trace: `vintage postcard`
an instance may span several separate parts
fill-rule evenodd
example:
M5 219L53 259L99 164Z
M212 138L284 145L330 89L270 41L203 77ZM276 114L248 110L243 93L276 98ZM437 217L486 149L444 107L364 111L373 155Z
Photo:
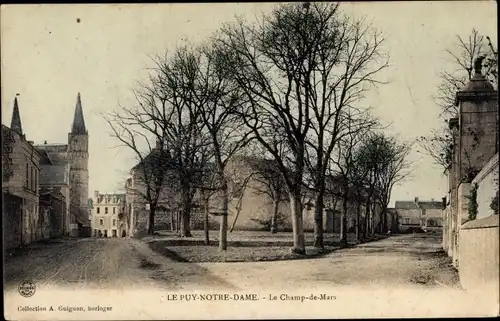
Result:
M341 2L278 3L35 4L1 5L2 175L2 204L4 292L4 317L8 320L125 320L463 317L499 315L499 152L497 7L494 1Z

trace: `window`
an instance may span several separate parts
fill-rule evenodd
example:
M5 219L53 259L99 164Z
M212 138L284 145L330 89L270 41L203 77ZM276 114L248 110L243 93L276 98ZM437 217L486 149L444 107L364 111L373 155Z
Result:
M403 224L410 224L411 223L410 218L403 218Z
M116 210L115 206L114 208L113 206L113 214L115 214Z
M103 219L100 219L100 225L103 226Z
M116 219L113 219L113 226L116 226Z
M108 214L108 207L105 207L105 214Z
M30 176L31 189L32 191L35 190L34 182L34 178L35 174L34 176L35 171L34 167L31 167L31 178Z
M96 209L98 215L100 212L100 207L97 207L97 211Z
M35 170L35 184L34 189L36 194L38 191L38 172L39 171Z
M26 163L25 174L26 175L25 180L25 187L28 188L29 186L29 165L30 164Z

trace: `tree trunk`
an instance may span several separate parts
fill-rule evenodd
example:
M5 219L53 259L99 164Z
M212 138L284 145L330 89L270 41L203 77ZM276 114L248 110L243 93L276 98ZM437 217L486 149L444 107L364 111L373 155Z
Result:
M324 192L321 187L320 188L316 196L314 220L314 247L322 249L324 248L323 227L324 196Z
M210 244L209 233L209 198L204 195L203 196L204 204L203 208L204 214L204 236L205 244L208 245Z
M356 219L356 225L355 229L356 235L356 240L360 240L360 231L361 225L360 227L361 209L361 203L358 198L357 204Z
M380 215L381 221L381 232L382 234L387 232L387 224L386 209L388 209L384 206L381 211Z
M336 233L335 232L335 220L337 209L337 205L338 201L336 197L335 197L333 201L332 208L332 219L332 234Z
M175 213L176 216L175 221L175 230L177 234L180 234L181 232L181 223L180 225L181 219L181 211L177 210Z
M303 221L300 190L298 188L295 192L290 195L291 215L292 220L293 240L293 245L292 252L298 254L305 254L305 241L303 227Z
M223 198L223 204L220 227L220 231L219 250L223 251L227 250L227 244L228 222L228 206L229 202L228 189L226 182L225 184L224 182L222 190L223 194L222 196Z
M368 234L369 230L369 223L370 207L370 203L368 199L365 204L365 214L363 230L363 238L366 238Z
M270 230L273 234L277 233L277 217L279 209L279 200L275 200L277 199L273 200L273 211L271 219L271 225Z
M375 233L375 228L376 228L374 220L375 220L376 207L376 203L374 200L371 205L371 214L370 221L371 225L370 230L371 235L374 235Z
M175 230L175 217L174 217L176 214L175 210L174 212L171 212L171 231L174 232Z
M190 231L190 210L188 209L184 209L182 213L182 235L180 236L187 237L192 237L192 235Z
M182 215L181 219L182 219L181 223L182 227L182 235L180 236L187 237L192 237L192 235L190 229L190 217L191 211L192 199L190 196L190 191L191 190L187 189L182 192Z
M155 211L156 207L150 204L149 218L148 221L148 234L152 235L154 232L154 225Z
M341 220L341 224L340 243L346 246L347 242L347 211L348 195L344 194L344 196L342 202Z

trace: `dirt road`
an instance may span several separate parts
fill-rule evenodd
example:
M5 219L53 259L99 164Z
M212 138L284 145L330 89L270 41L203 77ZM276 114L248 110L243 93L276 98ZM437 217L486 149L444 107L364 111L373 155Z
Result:
M355 248L339 250L319 259L276 262L232 263L229 270L227 264L204 263L199 265L207 268L213 274L222 278L240 288L257 287L275 289L302 287L317 285L325 286L329 284L333 286L342 285L397 287L459 287L456 271L451 267L451 260L441 251L439 235L417 234L395 236L387 239L359 245Z
M33 244L21 253L6 257L4 278L6 287L11 289L17 287L23 280L33 280L39 288L50 288L62 285L74 288L109 289L123 289L153 287L157 288L174 289L183 288L183 284L202 284L208 287L230 286L223 281L214 276L210 276L208 271L197 265L182 265L160 256L150 250L147 245L137 240L127 239L80 239L76 240L63 240L52 242L48 244Z
M388 316L392 317L459 316L494 315L498 312L498 300L486 298L483 293L473 293L459 289L456 273L449 265L450 261L440 249L438 235L415 235L396 236L346 249L339 250L317 259L265 262L235 263L188 263L176 262L155 252L143 241L128 239L94 239L64 240L49 244L35 244L23 253L7 257L5 263L4 308L9 308L7 319L28 320L44 318L48 320L92 319L103 320L101 312L70 312L65 306L87 309L91 307L108 307L106 318L121 319L152 319L219 318L221 310L227 318L240 318L241 314L265 318L278 317L364 317ZM225 301L194 301L190 293L197 293L212 297L240 295L259 296L260 303ZM33 280L36 285L36 294L30 298L21 297L17 288L23 280ZM337 298L332 301L293 301L299 295L324 295ZM60 314L31 312L23 312L27 305L34 308L54 306ZM191 300L178 300L182 295L191 296Z
M275 288L310 286L315 284L326 285L394 286L403 287L413 286L458 287L456 274L449 264L450 260L441 252L439 244L439 235L413 234L396 236L387 239L360 245L354 248L340 250L318 259L271 262L237 263L183 263L175 262L153 251L143 242L130 239L95 239L63 240L49 244L39 244L31 246L30 250L16 256L6 258L5 277L7 287L17 286L22 280L31 279L41 286L71 285L78 288L137 288L149 286L171 289L208 288L222 288L245 289L250 287Z

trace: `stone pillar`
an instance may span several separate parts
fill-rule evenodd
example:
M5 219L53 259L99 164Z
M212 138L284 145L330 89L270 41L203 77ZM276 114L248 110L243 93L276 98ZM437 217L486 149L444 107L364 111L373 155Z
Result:
M480 71L479 66L476 66L475 74L466 87L457 93L455 103L459 108L459 116L458 163L459 179L469 182L473 179L467 176L470 170L478 172L497 152L498 118L497 92Z
M468 201L467 196L470 192L470 183L483 167L498 151L497 137L498 133L498 116L497 93L492 84L481 73L483 57L479 57L474 64L474 75L467 85L456 94L455 104L459 109L458 126L450 119L450 126L453 130L454 148L453 166L454 178L452 193L453 227L453 238L452 249L454 266L458 266L460 252L458 243L461 227L468 219L467 205Z

